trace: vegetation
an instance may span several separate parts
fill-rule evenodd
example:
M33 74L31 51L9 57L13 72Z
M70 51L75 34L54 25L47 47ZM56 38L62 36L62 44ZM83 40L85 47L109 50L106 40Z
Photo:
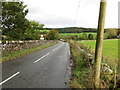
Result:
M53 40L58 39L58 35L59 35L58 31L54 30L52 30L46 34L46 39L49 40Z
M29 21L30 24L30 28L34 29L32 30L37 29L42 30L44 25L45 24L42 24L36 21Z
M50 30L54 29L58 31L58 32L63 34L66 33L70 33L68 34L72 33L76 33L74 34L81 33L97 33L97 29L95 28L90 28L76 27L67 27L63 28L47 28L45 29ZM107 28L106 27L105 32L115 30L117 31L117 35L119 35L120 34L120 30L115 28Z
M36 21L30 21L25 18L26 14L27 16L28 10L27 8L26 10L26 6L28 5L23 5L23 2L2 2L2 29L3 33L2 38L5 40L33 40L38 39L40 38L40 34L39 36L40 32L38 31L43 30L43 28L44 24L42 24Z
M24 9L27 7L24 5L23 6L23 2L2 2L2 23L3 35L5 35L12 38L12 39L14 38L18 39L18 37L21 39L25 38L24 37L25 30L28 28L28 23L29 23L27 19L24 17L27 15L28 11L28 9Z
M96 40L97 32L90 32L92 31L86 32L83 31L79 33L74 33L76 32L72 33L73 32L68 33L64 32L65 33L60 33L59 35L59 39L70 40ZM104 35L104 39L108 39L117 38L117 37L119 34L118 29L105 29ZM71 26L70 30L75 30L73 29L72 28L72 27ZM56 30L57 30L57 29L56 28ZM65 28L65 30L66 30L66 29ZM85 30L86 30L86 29L85 28ZM87 28L87 30L88 30L88 29ZM58 31L59 31L59 30L58 29Z
M29 10L27 9L26 8L27 5L23 5L23 2L2 2L2 26L3 36L2 34L3 39L8 40L35 40L40 38L40 34L45 34L52 30L57 30L60 34L59 38L57 34L57 40L58 38L60 39L71 40L69 39L76 40L90 40L88 39L92 40L96 39L96 35L97 29L93 28L74 27L60 28L43 28L44 24L42 24L38 22L33 20L34 21L30 21L25 18L25 17L27 14ZM118 35L119 35L118 29L105 29L105 35L104 37L105 39L114 38ZM47 38L48 40L48 37Z
M84 34L84 33L64 33L60 33L61 36L66 35L80 35ZM88 35L91 34L96 35L98 33L85 33L86 34Z
M70 40L89 40L90 39L95 40L96 38L96 33L60 33L59 35L59 39Z
M36 51L39 50L43 49L50 46L57 44L55 43L51 43L53 44L42 45L32 48L18 51L11 51L13 52L9 51L10 52L6 51L3 51L2 54L2 58L0 58L0 62L1 62L14 59L25 55Z
M105 37L103 38L107 39L112 38L116 38L116 37L118 34L118 30L114 29L107 29L109 30L105 30Z
M113 39L111 40L104 40L103 45L103 56L110 57L114 59L118 59L118 48L119 50L118 45L118 39ZM94 50L95 50L95 47L96 41L94 40L90 41L78 41L81 43L90 47Z
M88 85L88 79L87 81L89 74L89 69L90 68L86 67L86 65L83 60L81 54L79 50L81 46L80 44L73 41L69 41L70 45L70 49L72 57L71 55L71 57L73 61L72 75L70 85L72 88L85 88L89 87L90 88Z
M90 28L76 27L67 27L63 28L45 28L49 30L50 30L54 29L58 31L60 33L75 33L88 32L94 32L98 31L94 28Z
M94 73L95 71L93 67L94 67L94 51L89 47L83 44L75 42L76 41L69 41L70 45L71 53L73 62L72 75L71 81L70 83L71 87L76 88L94 88ZM100 83L100 87L103 88L111 88L115 87L116 83L115 85L116 80L115 77L116 79L116 75L115 71L116 73L117 63L118 61L117 60L112 58L113 59L108 58L104 58L102 59L101 68ZM116 85L119 87L119 84ZM85 42L89 42L91 41L87 41ZM109 57L111 55L110 53Z
M39 30L40 32L40 34L45 34L49 32L51 30Z

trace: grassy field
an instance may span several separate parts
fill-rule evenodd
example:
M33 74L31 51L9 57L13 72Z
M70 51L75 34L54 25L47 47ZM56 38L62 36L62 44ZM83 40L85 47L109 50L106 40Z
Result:
M103 56L112 57L110 58L118 59L118 39L113 39L115 40L104 40L103 45ZM94 40L90 41L83 41L79 43L81 43L91 47L94 51L95 49L95 47L96 41Z
M84 34L84 33L60 33L60 35L79 35ZM91 34L96 35L98 33L86 33L87 34Z

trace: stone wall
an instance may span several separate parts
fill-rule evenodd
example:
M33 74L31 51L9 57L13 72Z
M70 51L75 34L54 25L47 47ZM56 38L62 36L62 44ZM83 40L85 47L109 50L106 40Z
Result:
M4 43L1 43L1 47L2 51L18 51L31 48L36 47L42 45L43 45L51 44L57 42L59 41L55 41L51 40L51 41L46 40L48 41L44 40L43 41L41 40L32 40L28 41L4 41Z

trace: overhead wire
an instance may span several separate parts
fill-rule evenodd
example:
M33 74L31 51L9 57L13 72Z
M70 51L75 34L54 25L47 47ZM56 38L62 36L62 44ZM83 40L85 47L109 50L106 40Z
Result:
M79 9L81 1L82 0L79 0L78 5L76 12L76 13L73 25L75 25L76 22L78 17Z

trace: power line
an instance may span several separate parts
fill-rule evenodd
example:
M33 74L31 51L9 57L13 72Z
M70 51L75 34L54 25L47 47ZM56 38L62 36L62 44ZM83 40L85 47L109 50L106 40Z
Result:
M80 7L81 0L79 0L78 5L76 12L75 21L74 19L74 24L72 25L75 25L78 15L79 11L79 7Z

